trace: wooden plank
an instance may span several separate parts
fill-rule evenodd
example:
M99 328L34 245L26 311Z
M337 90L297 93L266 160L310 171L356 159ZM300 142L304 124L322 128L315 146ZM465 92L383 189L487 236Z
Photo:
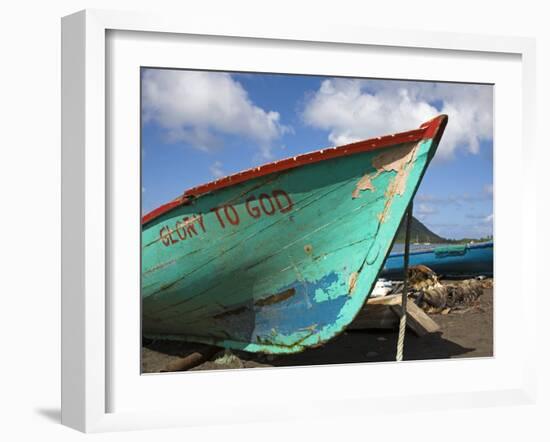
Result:
M374 305L391 305L400 304L401 302L401 293L398 294L386 296L382 296L368 299L366 304L369 306Z
M387 296L369 299L354 320L348 327L349 330L380 329L394 329L398 326L401 313L401 294ZM413 332L419 336L438 331L440 328L436 322L427 315L424 311L411 301L407 303L407 325Z
M423 336L428 333L432 333L438 331L440 328L436 322L432 319L420 308L413 302L407 302L407 326L419 336ZM391 305L390 307L396 316L400 317L401 313L401 305Z
M368 307L362 309L351 324L347 328L353 330L376 329L394 329L398 323L398 319L395 314L388 305L378 304L370 305L369 303Z

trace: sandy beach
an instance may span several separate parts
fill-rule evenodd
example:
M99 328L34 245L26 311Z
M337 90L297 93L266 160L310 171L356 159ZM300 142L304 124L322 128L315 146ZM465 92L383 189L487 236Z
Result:
M196 366L191 370L205 370L313 365L351 363L394 361L397 341L397 330L354 330L345 332L322 347L295 354L276 356L233 351L229 353L220 352L208 361ZM446 314L431 314L430 317L441 327L440 331L420 337L408 330L405 339L404 360L417 360L478 357L489 357L493 355L493 288L484 290L477 303L462 310L456 310ZM142 349L142 373L162 372L170 363L205 347L201 345L166 341L144 342Z

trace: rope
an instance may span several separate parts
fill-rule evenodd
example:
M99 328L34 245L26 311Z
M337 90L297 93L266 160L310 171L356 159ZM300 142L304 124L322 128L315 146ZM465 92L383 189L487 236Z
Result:
M409 255L410 235L410 231L413 208L412 200L406 212L406 226L405 239L404 262L404 281L401 304L401 313L398 338L397 346L396 361L403 361L403 356L404 342L406 327L407 301L408 287L408 271Z
M396 361L402 361L403 357L404 340L406 327L406 314L402 314L400 319L398 340L397 349Z

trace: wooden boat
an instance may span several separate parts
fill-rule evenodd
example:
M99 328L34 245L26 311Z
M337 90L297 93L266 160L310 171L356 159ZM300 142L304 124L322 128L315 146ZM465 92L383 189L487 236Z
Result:
M314 152L268 164L217 180L188 190L180 197L145 215L142 219L142 329L144 337L192 341L253 352L291 353L322 344L344 330L358 312L373 288L405 212L437 147L448 118L442 115L422 125L419 129Z
M461 277L488 276L493 277L493 241L475 244L454 245L437 247L426 250L414 251L409 254L409 266L425 265L439 275L451 278ZM403 277L403 253L391 253L385 263L381 274L384 278L401 280Z

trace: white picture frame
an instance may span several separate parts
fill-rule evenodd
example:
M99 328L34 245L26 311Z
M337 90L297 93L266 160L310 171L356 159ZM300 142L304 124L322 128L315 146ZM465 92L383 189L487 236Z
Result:
M270 26L259 22L219 22L196 18L158 16L150 14L87 10L63 18L62 25L62 392L62 424L87 432L208 424L213 418L218 422L249 422L297 417L322 418L325 412L363 415L371 411L405 410L413 402L415 410L497 405L504 403L533 403L535 390L534 339L527 339L515 362L507 358L505 333L498 330L509 319L506 300L497 300L495 309L496 337L495 358L473 361L445 361L447 370L463 370L465 364L488 373L496 369L506 374L487 387L459 385L453 390L435 387L429 391L404 390L395 382L372 395L357 387L351 395L352 382L365 374L365 364L314 368L315 376L327 379L345 377L340 396L337 389L325 385L326 396L304 381L304 368L202 373L193 379L196 389L187 389L194 407L176 407L168 400L168 406L158 407L158 398L183 382L180 374L139 377L139 370L127 371L129 378L146 383L144 391L160 392L150 408L113 407L109 397L118 384L112 370L121 370L112 349L113 324L120 322L113 311L109 291L114 286L108 264L117 257L111 256L117 220L113 220L113 204L122 198L112 194L113 182L117 180L117 158L108 148L115 135L107 131L106 124L113 116L108 106L109 80L108 65L119 52L109 51L108 33L139 33L144 43L152 35L174 39L187 36L215 37L220 41L243 41L283 45L287 48L303 44L320 45L336 52L369 47L381 52L399 49L397 57L407 58L407 51L426 50L436 58L446 54L467 55L482 66L485 57L495 56L510 57L520 70L520 91L508 91L520 105L501 120L509 124L514 116L520 116L511 134L520 145L520 160L527 162L534 156L535 48L533 39L442 33L380 30L321 24L296 27L279 23ZM536 192L498 180L506 170L499 171L499 142L505 144L496 133L495 142L497 201L500 186L521 199L522 210L507 228L520 228L521 240L514 250L520 255L522 276L527 272L526 256L535 255L534 229ZM251 392L235 395L245 382L256 387L268 382L277 385L292 385L287 405L272 390L270 400L249 401ZM393 376L433 369L434 361L414 364L373 364L368 376L391 371ZM496 201L496 274L506 276L507 258L499 249L499 209L506 219L506 207ZM232 414L228 414L228 405L221 400L215 405L202 403L197 393L210 385L209 395L226 390L232 394ZM524 312L536 293L535 280L523 277L520 296L514 306ZM519 320L524 335L534 335L537 324L525 315L513 318L517 328ZM128 161L134 177L140 162ZM132 384L117 395L129 394ZM497 91L496 118L500 118ZM331 400L337 407L325 407ZM132 191L124 188L122 195Z

